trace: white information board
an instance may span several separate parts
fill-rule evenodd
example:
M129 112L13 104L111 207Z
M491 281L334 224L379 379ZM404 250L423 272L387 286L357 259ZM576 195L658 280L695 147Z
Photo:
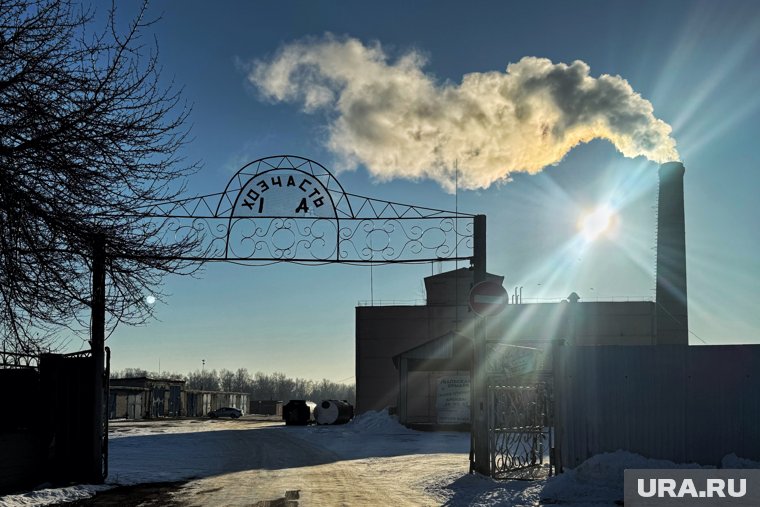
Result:
M436 402L437 418L438 424L457 424L470 422L470 379L469 375L455 375L453 376L441 377L438 382Z

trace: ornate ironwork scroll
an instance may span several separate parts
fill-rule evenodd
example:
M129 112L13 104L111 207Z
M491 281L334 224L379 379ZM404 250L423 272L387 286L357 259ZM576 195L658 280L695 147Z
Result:
M523 479L541 478L551 472L546 454L552 446L548 415L549 403L548 394L545 384L538 383L530 386L489 386L489 403L490 407L489 432L492 476L496 478Z
M293 156L265 157L246 165L233 176L223 192L155 205L143 211L159 223L164 233L164 241L171 242L183 237L198 239L198 249L187 256L187 260L209 261L331 263L339 262L359 264L471 259L473 247L473 215L380 200L347 193L329 170L312 160Z

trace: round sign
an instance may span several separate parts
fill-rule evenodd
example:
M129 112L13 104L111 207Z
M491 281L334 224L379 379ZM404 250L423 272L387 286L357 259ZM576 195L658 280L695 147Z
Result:
M469 299L469 305L472 310L479 315L484 316L489 316L497 314L508 304L508 295L503 286L497 283L489 281L485 281L477 284L471 289Z

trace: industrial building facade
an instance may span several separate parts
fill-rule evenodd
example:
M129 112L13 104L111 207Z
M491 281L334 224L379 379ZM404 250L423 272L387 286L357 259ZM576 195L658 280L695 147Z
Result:
M357 413L395 407L403 424L438 424L437 391L441 379L469 375L472 337L475 315L469 309L467 303L472 281L472 271L464 268L425 278L428 304L415 306L376 306L356 308L356 351ZM551 345L558 342L577 345L655 345L655 304L650 301L608 302L578 302L569 298L564 302L535 304L510 304L497 316L486 320L487 339L494 347L490 360L496 361L500 344L510 347L532 350L545 357L545 368L551 368ZM501 277L489 275L492 280L501 281Z
M438 400L438 393L448 385L446 379L470 375L472 346L475 317L468 305L469 293L473 285L473 273L468 267L425 278L426 304L415 306L360 306L356 308L356 355L357 413L395 407L402 423L440 424L440 412L446 410ZM500 354L514 358L524 351L541 360L543 373L552 368L551 352L555 345L596 346L688 345L688 317L686 297L685 232L683 205L683 164L667 163L660 167L659 175L656 301L585 302L574 292L560 303L510 304L496 316L486 319L486 340L490 344L489 363L500 363ZM511 358L488 373L513 376L521 370ZM487 275L488 280L502 283L503 277Z

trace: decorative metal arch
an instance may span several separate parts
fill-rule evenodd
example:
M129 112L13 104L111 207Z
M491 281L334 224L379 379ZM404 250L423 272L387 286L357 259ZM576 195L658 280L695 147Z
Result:
M348 193L329 170L315 161L296 156L284 155L262 158L245 165L231 178L223 192L155 205L146 210L150 217L165 220L166 241L189 236L199 239L197 249L183 259L203 261L229 261L255 264L263 262L330 263L406 263L470 259L473 255L474 215L386 201Z

